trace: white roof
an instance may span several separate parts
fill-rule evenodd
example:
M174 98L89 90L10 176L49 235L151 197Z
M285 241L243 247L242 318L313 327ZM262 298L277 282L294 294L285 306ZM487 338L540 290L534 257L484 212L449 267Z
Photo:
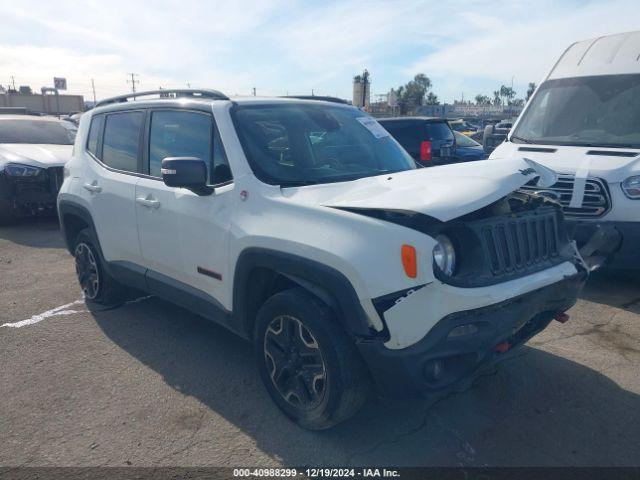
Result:
M551 79L586 76L640 73L640 31L636 31L600 37L574 43L566 50L552 70L548 78Z

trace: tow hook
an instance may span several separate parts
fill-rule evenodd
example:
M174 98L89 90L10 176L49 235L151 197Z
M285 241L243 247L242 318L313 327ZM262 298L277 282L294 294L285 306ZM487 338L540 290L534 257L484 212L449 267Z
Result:
M569 319L570 318L568 314L564 312L560 312L562 313L559 313L553 318L557 321L563 324L567 322Z

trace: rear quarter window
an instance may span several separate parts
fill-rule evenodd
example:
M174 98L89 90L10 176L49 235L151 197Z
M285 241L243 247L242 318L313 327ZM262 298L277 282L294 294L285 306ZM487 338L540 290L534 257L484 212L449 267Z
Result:
M140 145L140 132L143 121L143 112L137 111L133 112L128 112L108 114L106 117L106 123L104 133L102 156L102 162L108 166L118 170L133 172L137 172L138 168L138 161Z
M98 150L99 146L99 140L102 134L104 123L104 115L99 115L92 118L89 131L87 139L87 150L91 153L98 158L101 158Z
M408 151L412 153L419 150L420 144L421 141L425 140L421 126L421 122L380 122L385 129Z

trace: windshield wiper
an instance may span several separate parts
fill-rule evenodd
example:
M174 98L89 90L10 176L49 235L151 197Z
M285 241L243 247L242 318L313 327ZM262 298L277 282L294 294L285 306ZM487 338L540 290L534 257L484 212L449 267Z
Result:
M511 135L510 140L512 140L514 139L526 144L533 144L534 142L528 139L515 135Z

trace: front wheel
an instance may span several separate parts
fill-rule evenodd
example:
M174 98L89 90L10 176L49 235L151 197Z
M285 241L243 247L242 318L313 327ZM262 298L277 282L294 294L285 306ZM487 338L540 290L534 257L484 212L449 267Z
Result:
M0 198L0 226L8 226L14 224L16 219L13 214L11 210L11 203L9 199L4 199Z
M255 336L255 347L261 376L270 395L279 408L290 418L304 428L315 430L326 429L343 421L354 415L366 401L370 392L370 383L367 370L352 341L338 323L332 310L321 301L301 288L293 288L276 294L268 299L258 312Z

